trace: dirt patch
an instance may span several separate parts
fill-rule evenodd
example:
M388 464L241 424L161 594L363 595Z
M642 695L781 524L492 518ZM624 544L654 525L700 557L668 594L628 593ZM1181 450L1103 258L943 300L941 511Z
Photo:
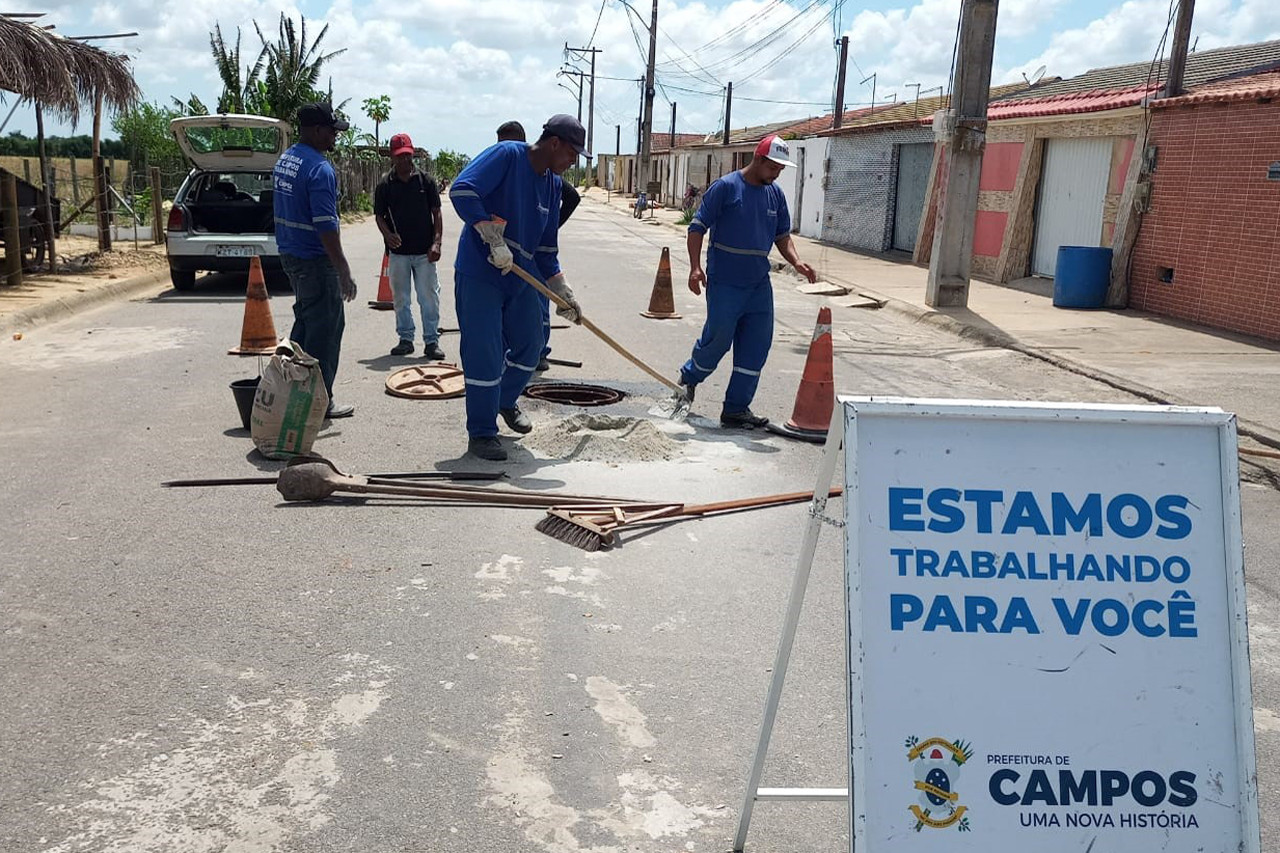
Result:
M680 456L679 445L672 439L664 434L649 420L592 413L584 413L543 424L535 428L521 443L527 448L551 458L606 462L644 462L669 460Z

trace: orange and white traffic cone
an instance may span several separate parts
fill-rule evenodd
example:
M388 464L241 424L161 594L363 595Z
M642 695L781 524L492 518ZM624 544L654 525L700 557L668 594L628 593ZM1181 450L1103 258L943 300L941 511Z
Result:
M229 350L227 354L244 355L269 355L274 353L278 343L278 338L275 330L260 259L254 255L250 260L246 298L240 345Z
M661 254L649 305L648 310L641 312L642 316L654 319L678 319L682 316L675 311L670 263L669 248L664 246Z
M789 437L816 443L825 442L835 404L833 365L832 323L830 307L822 307L820 311L791 417L785 424L768 423L767 428L772 432Z
M384 252L384 256L379 279L377 298L368 302L368 307L379 310L390 310L394 308L394 300L390 285L388 272L389 266L389 253Z

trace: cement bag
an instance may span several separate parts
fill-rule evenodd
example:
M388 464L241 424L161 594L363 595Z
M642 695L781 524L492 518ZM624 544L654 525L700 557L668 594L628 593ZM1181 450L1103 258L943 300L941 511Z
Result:
M329 401L318 361L293 341L281 341L263 373L255 397L250 421L252 439L259 452L271 459L286 459L309 453L322 424Z

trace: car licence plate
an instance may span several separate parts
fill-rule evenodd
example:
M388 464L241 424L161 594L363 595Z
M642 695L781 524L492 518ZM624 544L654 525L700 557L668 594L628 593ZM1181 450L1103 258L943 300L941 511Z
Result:
M215 248L215 255L218 257L251 257L255 254L254 247L244 246L220 245Z

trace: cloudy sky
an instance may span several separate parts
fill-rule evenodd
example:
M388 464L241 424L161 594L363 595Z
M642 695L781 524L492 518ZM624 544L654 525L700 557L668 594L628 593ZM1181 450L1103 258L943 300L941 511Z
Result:
M491 143L496 125L514 117L534 132L550 114L578 110L571 77L556 77L567 61L563 46L598 46L594 148L611 154L621 125L622 151L634 150L636 121L651 5L647 0L421 0L220 0L212 3L163 0L45 0L37 5L65 36L137 31L137 38L97 44L129 52L146 99L164 102L193 93L212 104L220 91L208 51L209 32L217 21L229 38L241 29L245 55L258 47L253 20L270 36L281 14L306 17L310 33L329 25L324 48L346 50L329 64L336 100L350 99L350 113L368 96L389 94L393 117L381 135L406 130L421 147L476 152ZM851 38L846 104L871 102L874 73L875 101L913 99L917 83L924 91L947 83L960 0L866 0L860 3L823 0L660 0L655 131L668 130L674 100L678 132L709 132L721 126L724 83L734 82L733 126L829 113L837 58L833 40L843 33ZM1003 0L999 13L994 81L1015 81L1045 65L1048 75L1070 76L1094 67L1150 60L1169 19L1170 0ZM1275 0L1199 0L1193 30L1199 49L1280 38L1280 3ZM30 108L17 111L6 130L35 131ZM358 114L355 123L371 132L373 123Z

